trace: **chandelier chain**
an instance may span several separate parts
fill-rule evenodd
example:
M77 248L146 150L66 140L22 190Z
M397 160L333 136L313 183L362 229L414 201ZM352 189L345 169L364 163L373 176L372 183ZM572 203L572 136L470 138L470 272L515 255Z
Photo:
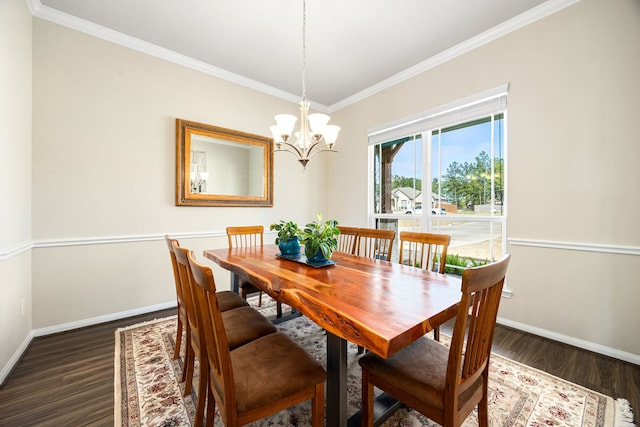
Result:
M299 131L294 133L294 129L297 117L290 114L279 114L275 116L277 124L270 127L275 145L274 151L286 151L296 155L304 170L313 155L324 151L335 152L334 146L340 127L335 125L328 125L329 115L319 113L309 114L310 105L306 95L306 32L306 12L307 0L302 0L302 99L299 104L300 110L300 126ZM295 143L291 141L292 134L296 139Z
M306 101L306 0L303 0L303 5L302 40L302 45L303 49L302 56L302 66L303 64L302 73L302 97L303 101Z

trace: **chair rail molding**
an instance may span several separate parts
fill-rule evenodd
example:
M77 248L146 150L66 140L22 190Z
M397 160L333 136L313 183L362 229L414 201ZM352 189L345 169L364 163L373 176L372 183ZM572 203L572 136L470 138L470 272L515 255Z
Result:
M156 241L164 241L165 235L169 235L173 238L186 240L190 239L213 238L224 238L226 243L226 230L215 230L213 231L191 232L169 232L161 234L137 235L104 236L98 237L86 237L59 239L50 239L36 240L5 248L0 248L0 261L9 259L23 252L36 248L46 248L72 246L97 245L120 243L130 243ZM265 231L265 235L275 235L275 231Z
M534 247L556 249L607 253L640 256L640 247L636 246L615 245L590 243L564 242L513 238L508 238L507 240L511 245L516 246Z
M183 239L212 238L210 237L222 237L226 238L226 231L210 231L208 232L184 232L142 235L107 236L97 237L89 237L62 239L40 240L33 243L33 248L44 248L53 247L72 246L95 245L118 243L122 243L143 242L164 240L166 234L170 235L172 238Z
M6 248L0 249L0 261L8 259L20 254L33 248L33 242L24 242L17 245Z

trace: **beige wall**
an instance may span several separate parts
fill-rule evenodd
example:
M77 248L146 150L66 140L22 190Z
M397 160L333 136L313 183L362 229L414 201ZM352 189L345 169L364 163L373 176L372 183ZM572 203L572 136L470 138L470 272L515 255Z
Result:
M315 218L316 213L325 209L327 197L323 180L327 159L314 159L305 174L292 155L275 153L275 191L273 208L245 208L175 207L175 118L181 118L266 136L277 112L296 112L296 105L124 47L38 19L34 19L34 83L33 230L36 247L33 251L33 327L37 330L172 302L176 298L166 246L162 238L163 234L205 236L198 239L180 239L184 246L193 247L199 256L205 247L226 246L226 240L217 237L230 225L263 224L266 228L283 217L305 223ZM228 287L228 279L224 277L218 285Z
M507 179L508 217L507 237L519 243L509 245L508 250L512 255L508 285L514 297L502 301L500 315L503 322L594 349L635 355L635 361L640 360L640 341L632 331L640 324L640 262L640 223L637 219L640 208L640 142L637 126L640 109L640 3L633 0L584 0L568 8L338 112L333 120L348 125L341 136L340 154L329 164L330 214L353 224L366 224L367 146L367 129L508 83L508 174ZM555 243L584 244L577 249L593 249L597 251L558 249L533 246L534 240ZM608 245L621 252L630 247L636 255L606 253Z
M31 256L28 249L31 241L31 101L32 96L31 79L32 72L31 55L31 15L25 1L19 0L0 1L0 219L0 344L0 384L4 381L9 372L10 365L15 362L28 343L32 329L31 316Z

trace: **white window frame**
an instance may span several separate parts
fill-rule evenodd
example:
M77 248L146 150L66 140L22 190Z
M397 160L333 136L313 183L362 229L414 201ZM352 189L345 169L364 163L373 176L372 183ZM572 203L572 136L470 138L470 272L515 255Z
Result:
M368 217L369 225L374 227L377 219L388 218L403 218L403 215L393 214L376 214L374 210L374 148L379 144L412 135L421 134L423 147L422 165L423 199L423 206L425 200L431 201L432 192L431 184L433 162L431 149L432 143L431 138L434 130L438 130L484 117L491 116L492 120L491 132L493 141L494 135L493 116L499 113L503 114L503 120L507 131L507 96L509 84L505 84L494 88L399 120L372 128L367 131L369 147L368 154L369 173L368 188ZM502 232L502 247L506 251L507 236L506 229L508 202L507 197L507 173L508 165L505 160L504 183L503 214L499 216L483 215L473 215L473 221L489 222L491 228L496 223L500 224ZM431 209L427 209L423 209L420 219L420 230L428 232L437 232L433 225L438 223L438 217L431 214ZM469 221L469 216L452 214L447 216L447 221ZM504 146L503 159L507 159L508 131L504 132ZM493 143L490 155L494 159ZM500 259L498 254L494 259Z

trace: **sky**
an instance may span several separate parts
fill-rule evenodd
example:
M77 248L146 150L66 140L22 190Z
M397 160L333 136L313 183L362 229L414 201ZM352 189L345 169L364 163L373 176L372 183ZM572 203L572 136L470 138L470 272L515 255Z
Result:
M475 163L475 159L480 152L484 151L490 154L491 129L490 122L488 122L443 133L441 140L442 148L442 174L445 174L449 164L455 161L461 164L466 162L471 163ZM413 166L414 150L416 151L416 155L419 159L421 148L421 140L417 139L415 142L411 141L404 144L402 148L395 158L392 167L392 175L398 175L408 177L413 176ZM420 178L421 172L421 164L416 164L416 176ZM434 139L434 145L433 156L437 156L436 136Z

